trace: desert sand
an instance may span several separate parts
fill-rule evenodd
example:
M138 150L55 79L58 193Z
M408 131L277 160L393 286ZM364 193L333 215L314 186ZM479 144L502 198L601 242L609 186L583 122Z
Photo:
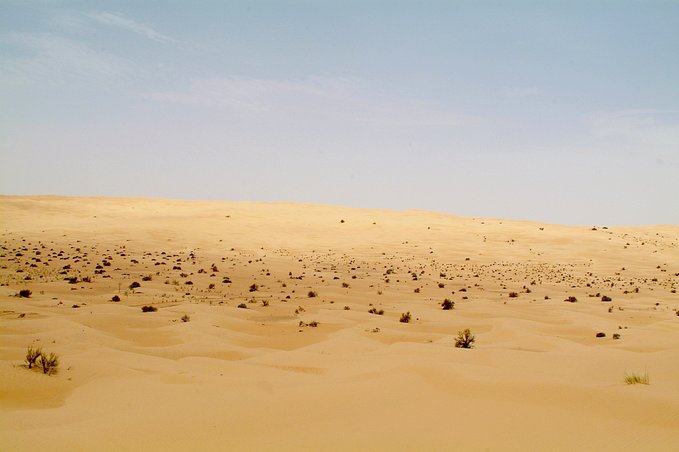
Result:
M240 203L135 199L1 196L0 201L0 450L511 450L672 451L679 447L679 226L611 227L604 225L574 227L485 218L465 218L420 211L394 211L277 203ZM50 376L24 364L29 344L60 355L58 371ZM477 340L471 349L454 347L458 332L469 328ZM625 384L626 374L647 374L651 384ZM454 309L442 310L444 299L454 302ZM398 321L405 312L412 313L409 324ZM156 312L142 312L142 306L156 306ZM32 291L28 298L17 295L22 290Z

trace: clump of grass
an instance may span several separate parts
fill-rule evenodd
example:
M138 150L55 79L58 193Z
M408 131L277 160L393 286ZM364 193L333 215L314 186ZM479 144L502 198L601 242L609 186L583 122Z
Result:
M601 301L604 302L608 302L612 301L612 298L608 296L605 295L601 297Z
M568 296L564 301L573 303L577 302L577 298L574 296Z
M343 289L344 288L348 288L351 286L348 283L344 282L342 284Z
M32 295L32 291L28 289L24 289L19 291L19 297L22 298L28 298Z
M29 369L31 369L35 364L40 356L42 355L42 351L40 347L35 348L32 346L28 346L27 352L25 357L25 361Z
M58 356L54 353L50 353L49 355L42 353L38 359L38 363L42 369L43 373L47 375L51 375L56 372L59 364L59 360Z
M458 336L455 342L455 347L460 348L473 348L475 340L474 336L469 329L467 329L458 332Z
M318 293L317 292L312 290L313 291L309 291L307 295L308 295L309 298L312 298L317 297Z
M507 295L511 298L515 298L518 297L518 293L516 292L511 292Z
M157 310L158 309L154 306L146 305L147 306L142 306L141 310L143 311L141 312L156 312Z
M142 281L152 281L152 275L146 275L142 277Z
M236 307L243 309L248 309L247 305L245 303L241 303Z
M182 322L186 322L185 323L190 321L190 316L186 314L181 317Z
M408 311L409 312L403 313L401 315L399 321L402 323L409 323L412 317L410 312Z
M633 373L626 373L624 379L625 383L629 385L638 384L642 384L649 385L650 383L649 377L647 371L643 374Z
M267 300L262 300L262 306L267 307L269 306L269 301Z
M255 283L254 283L248 287L250 292L254 292L258 290L259 288L259 286Z
M368 312L372 314L381 315L385 314L384 313L384 310L378 310L374 307L372 307Z
M455 303L449 299L445 298L441 305L443 310L450 310L454 309L454 305Z

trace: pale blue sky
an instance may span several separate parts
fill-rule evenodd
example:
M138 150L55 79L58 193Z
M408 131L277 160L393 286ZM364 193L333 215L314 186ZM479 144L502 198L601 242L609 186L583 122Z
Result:
M679 223L679 1L411 1L1 1L0 9L0 193L163 197L168 198L306 202L367 207L435 210L459 215L501 217L581 225Z

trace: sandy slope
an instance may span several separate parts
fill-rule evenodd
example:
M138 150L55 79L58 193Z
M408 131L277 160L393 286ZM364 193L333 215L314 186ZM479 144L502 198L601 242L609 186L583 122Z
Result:
M0 449L7 450L346 450L678 450L679 446L679 315L679 225L632 228L571 227L491 219L460 218L425 212L401 212L301 205L46 197L0 197ZM28 344L38 345L61 356L59 373L48 377L21 364ZM478 339L474 350L454 348L457 331L469 327ZM625 372L647 372L651 385L626 385ZM443 311L439 305L446 297L455 302L455 310ZM398 322L405 311L413 313L410 324ZM21 288L33 291L29 299L15 296ZM142 305L158 306L158 312L142 313ZM371 307L385 311L382 316L368 313ZM128 288L134 280L142 285L133 291Z

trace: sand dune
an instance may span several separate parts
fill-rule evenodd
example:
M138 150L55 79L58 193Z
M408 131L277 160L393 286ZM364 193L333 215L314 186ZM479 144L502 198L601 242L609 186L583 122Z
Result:
M679 225L635 227L574 227L484 218L462 218L427 212L377 210L295 204L200 202L130 199L2 196L0 204L0 450L452 450L678 450L679 439ZM29 344L60 355L59 372L48 377L22 363ZM469 328L477 339L473 349L455 348L457 332ZM649 374L650 385L624 383L627 373ZM443 299L454 301L454 309L442 310ZM413 316L409 324L398 321L408 311ZM20 290L31 290L29 299L17 296ZM156 306L157 312L142 312L141 306Z

